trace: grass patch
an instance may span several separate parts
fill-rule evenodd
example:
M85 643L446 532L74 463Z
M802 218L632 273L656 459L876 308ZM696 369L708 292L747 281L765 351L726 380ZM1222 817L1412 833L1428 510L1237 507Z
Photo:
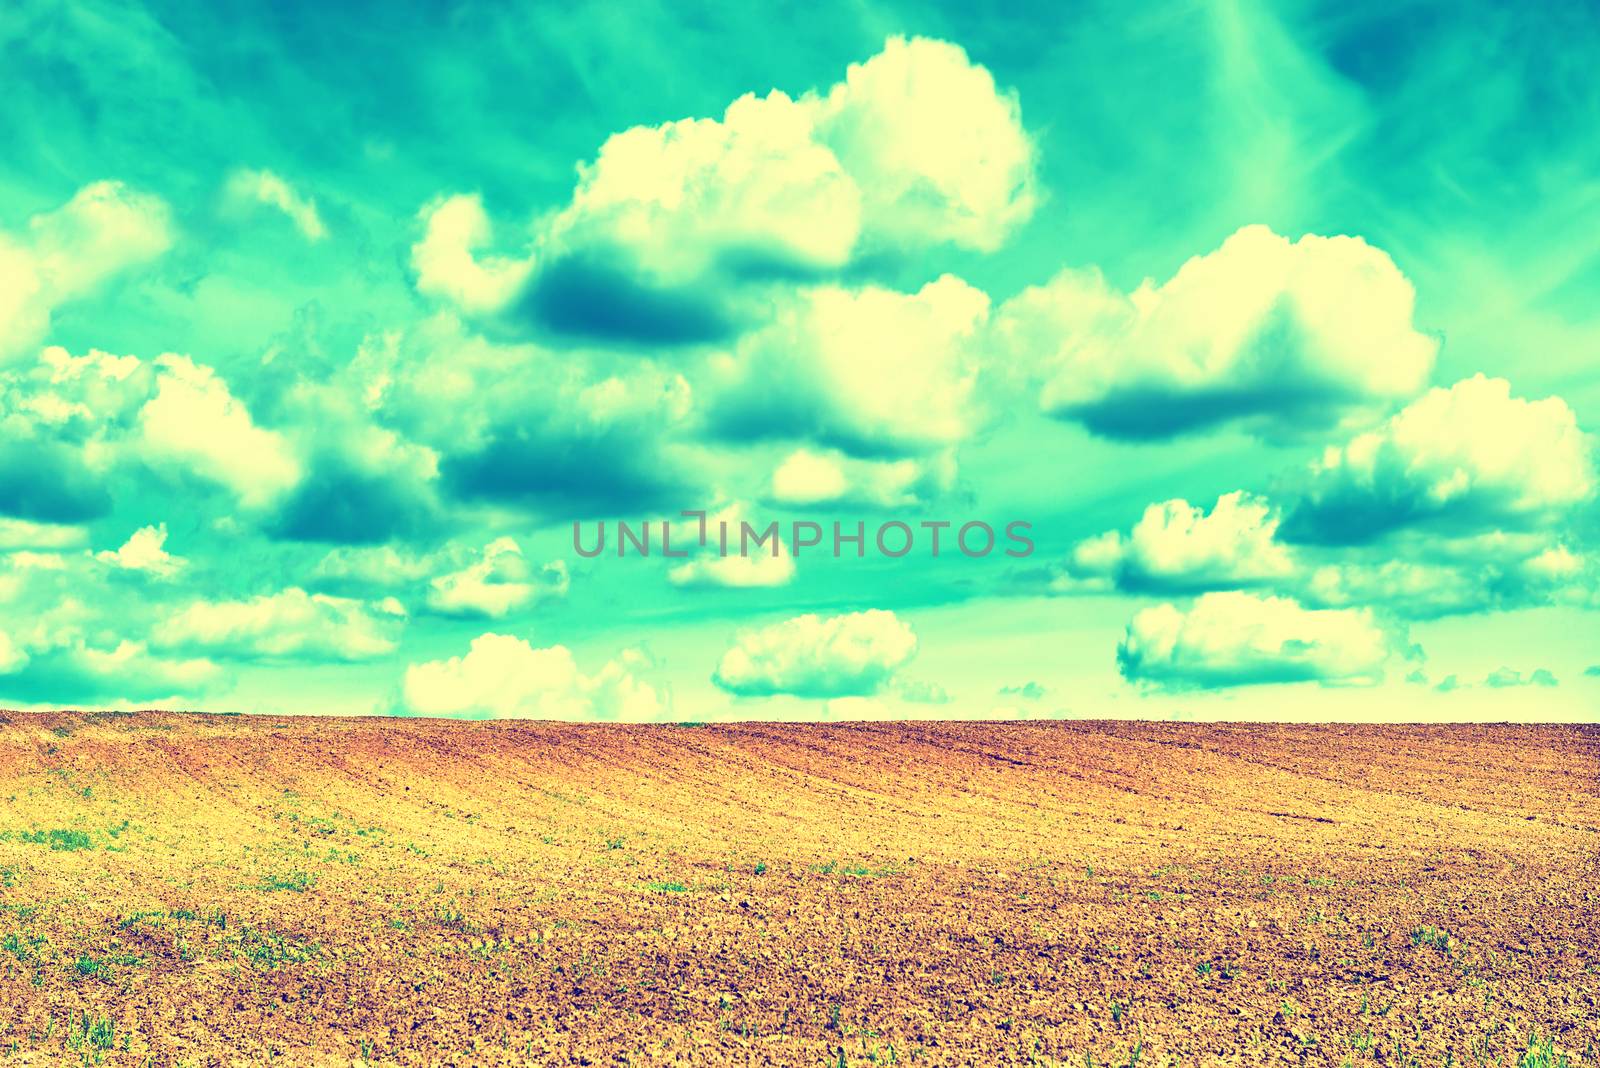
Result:
M246 925L239 928L233 939L236 950L254 965L263 968L275 968L282 965L306 963L320 956L320 947L313 943L309 943L267 930Z
M682 883L674 882L652 882L648 884L648 889L655 892L664 893L683 893L688 892L688 887Z
M1553 1039L1547 1038L1541 1040L1530 1034L1527 1050L1518 1062L1519 1068L1569 1068L1573 1063L1566 1055L1555 1049Z
M17 832L14 836L17 840L31 844L47 845L52 851L75 851L90 850L94 848L89 835L85 831L66 829L53 829ZM10 831L4 837L11 838Z
M1428 946L1442 953L1448 954L1452 952L1455 941L1447 930L1430 926L1423 926L1413 930L1410 936L1412 944L1417 947Z
M68 1047L77 1050L85 1049L110 1050L115 1048L116 1038L114 1022L109 1018L83 1012L79 1018L72 1021L67 1038Z
M297 870L282 874L268 874L255 886L259 892L272 892L285 891L303 893L317 883L317 876L306 872Z

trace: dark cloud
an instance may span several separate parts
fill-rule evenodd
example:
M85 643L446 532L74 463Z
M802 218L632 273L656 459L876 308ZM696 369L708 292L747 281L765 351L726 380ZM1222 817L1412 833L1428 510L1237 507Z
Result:
M679 345L709 343L730 339L738 332L739 325L710 287L702 285L671 286L647 283L596 256L569 256L540 271L508 315L555 333L633 344Z
M44 522L73 523L94 519L109 513L112 501L108 490L98 477L85 467L79 449L64 443L53 441L12 441L0 445L0 513Z

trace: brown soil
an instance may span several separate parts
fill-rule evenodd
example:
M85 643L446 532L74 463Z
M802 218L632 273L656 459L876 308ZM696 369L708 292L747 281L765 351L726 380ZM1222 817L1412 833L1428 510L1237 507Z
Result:
M1550 1063L1594 1063L1600 1037L1600 727L1329 727L1096 723L651 726L5 713L0 724L0 1062L24 1064L570 1064L1208 1064L1513 1064L1550 1042Z

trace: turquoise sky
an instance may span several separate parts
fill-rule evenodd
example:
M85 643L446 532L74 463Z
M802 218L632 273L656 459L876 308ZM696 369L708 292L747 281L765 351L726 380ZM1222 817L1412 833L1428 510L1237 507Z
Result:
M643 719L1136 716L1214 718L1593 719L1600 710L1600 516L1595 435L1600 403L1600 18L1582 5L1088 4L992 9L903 4L709 5L20 3L0 21L0 705L159 706L221 711ZM752 522L867 525L867 558L580 558L571 524L655 521L689 508ZM923 521L1031 523L1032 556L930 554ZM911 553L891 560L870 549L871 531L895 520L919 534Z

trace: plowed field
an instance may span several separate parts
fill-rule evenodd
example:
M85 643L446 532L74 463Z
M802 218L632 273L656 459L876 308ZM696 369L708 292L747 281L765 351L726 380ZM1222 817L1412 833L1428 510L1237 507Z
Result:
M1592 727L1314 727L1127 723L625 726L127 714L5 714L0 720L0 1062L24 1064L463 1064L1522 1064L1594 1063L1600 1039L1600 729Z

